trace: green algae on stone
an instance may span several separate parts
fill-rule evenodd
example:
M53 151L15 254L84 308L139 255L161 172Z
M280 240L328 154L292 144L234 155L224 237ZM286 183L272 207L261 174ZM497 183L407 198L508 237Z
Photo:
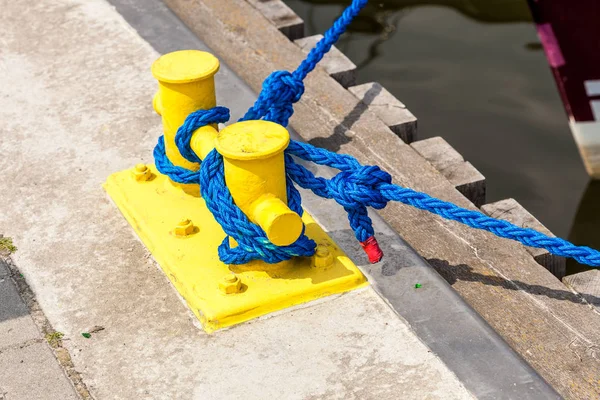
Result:
M45 338L49 344L53 347L56 347L64 336L64 334L60 332L56 331L55 332L49 333L45 335Z
M2 235L0 235L0 254L7 255L9 255L13 253L17 250L17 248L13 243L13 241L11 237L5 237Z

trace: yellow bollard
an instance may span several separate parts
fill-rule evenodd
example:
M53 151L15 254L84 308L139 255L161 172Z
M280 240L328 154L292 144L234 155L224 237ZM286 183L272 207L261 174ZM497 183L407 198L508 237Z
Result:
M199 164L190 162L181 156L174 141L177 130L183 123L188 115L196 110L212 108L216 106L216 99L214 77L220 67L218 59L209 53L195 50L185 50L165 54L154 62L151 69L153 76L159 81L159 89L153 99L153 105L155 110L162 118L166 155L173 164L192 170L199 170ZM197 185L184 185L174 184L183 188L186 192L197 196L199 191ZM198 129L213 135L217 133L214 127L209 126Z
M225 156L226 181L236 203L253 222L259 224L265 231L272 243L280 246L289 245L296 241L301 233L303 225L300 217L287 208L283 151L289 142L289 135L286 129L274 123L263 121L250 121L235 124L225 129L218 141L218 151ZM175 143L176 132L190 113L199 109L209 109L216 105L214 74L219 70L219 61L207 52L186 50L165 54L153 63L152 73L159 82L159 90L153 99L153 105L157 113L162 116L166 153L170 161L175 165L197 171L200 165L190 162L181 156ZM198 129L193 135L192 148L202 160L215 146L214 141L218 133L213 126L209 126ZM186 185L174 184L182 187L186 192L197 196L199 192L197 185Z
M153 164L138 164L130 169L111 174L104 185L105 189L197 317L207 333L282 309L336 293L341 293L365 286L367 282L362 273L308 213L299 216L288 208L283 153L289 142L289 134L285 128L267 121L247 121L230 125L218 133L216 127L208 126L195 130L189 146L202 159L216 147L224 159L225 180L235 202L250 219L263 228L272 243L281 246L293 243L305 227L307 236L319 243L315 257L296 257L286 262L272 265L257 260L245 265L226 265L219 260L218 248L226 235L199 195L199 185L178 185L157 171ZM218 60L210 54L197 51L181 51L162 56L152 65L152 73L159 81L159 91L153 99L154 108L162 117L166 153L173 164L197 171L199 165L183 159L174 142L175 133L190 112L215 107L214 75L219 67Z
M284 158L284 151L290 140L288 131L280 125L267 121L245 121L230 125L217 134L216 149L223 156L224 162L225 181L237 206L248 216L250 220L262 227L271 242L279 246L289 245L296 241L302 232L303 224L300 216L287 207L286 180Z

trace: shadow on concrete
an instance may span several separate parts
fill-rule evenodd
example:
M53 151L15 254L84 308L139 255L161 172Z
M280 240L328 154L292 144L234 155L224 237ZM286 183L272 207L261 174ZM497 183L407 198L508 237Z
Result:
M395 312L408 322L411 328L419 337L456 375L475 398L488 399L496 398L517 399L556 399L560 398L535 371L514 352L474 309L470 307L440 275L378 216L372 214L377 239L384 253L383 261L371 266L350 229L341 228L347 222L340 218L340 212L329 212L316 215L332 230L329 234L367 274L372 286ZM440 267L451 273L452 267L445 264ZM467 268L461 270L466 274L470 272ZM420 288L415 287L416 283L423 284Z
M275 264L269 264L258 261L251 261L247 264L237 265L231 264L228 269L237 274L249 271L259 271L263 272L273 280L281 279L286 280L294 280L298 279L303 280L310 279L311 283L315 285L349 276L355 273L338 259L335 263L324 268L322 267L316 268L312 257L295 257L291 261ZM308 223L306 226L306 235L314 240L319 244L324 244L341 248L337 243L333 243L329 240L322 238L322 228L316 223Z
M382 260L374 265L370 265L367 257L355 235L351 229L341 229L326 233L335 241L352 260L355 264L376 272L383 277L394 277L401 269L411 267L424 267L424 260L405 242L400 237L395 234L391 235L386 232L376 232L375 236L384 254Z
M24 316L29 314L27 307L21 298L17 288L11 277L9 267L0 256L0 323L12 319Z
M358 120L381 91L381 86L376 85L369 89L366 93L363 101L359 101L353 109L333 130L333 134L325 138L322 137L314 138L308 141L311 145L327 149L334 152L338 152L342 145L346 144L352 141L352 137L346 134Z
M497 286L506 289L518 291L524 291L531 294L540 295L559 300L568 301L575 303L583 303L582 297L592 304L600 301L600 298L593 296L581 296L572 292L567 289L563 290L552 289L539 285L533 285L516 280L507 280L498 276L487 276L473 271L472 267L464 264L454 265L450 265L447 261L436 259L428 259L429 264L452 286L457 280L475 282L479 282L485 285Z

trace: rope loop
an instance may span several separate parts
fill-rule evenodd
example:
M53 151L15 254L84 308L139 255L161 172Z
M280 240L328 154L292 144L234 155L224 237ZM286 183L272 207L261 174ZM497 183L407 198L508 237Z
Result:
M225 107L215 107L208 110L198 110L187 116L184 122L175 135L175 143L181 155L187 160L194 163L201 163L200 158L191 150L191 138L194 132L201 127L215 123L223 123L229 121L229 109ZM190 170L182 167L176 166L167 158L164 140L164 136L160 136L153 152L156 166L159 172L170 177L175 182L182 184L193 184L198 183L200 171L194 170Z
M165 175L169 176L169 178L175 182L182 184L188 184L197 183L199 176L199 172L176 166L172 163L166 155L164 136L160 136L153 152L156 167L159 172Z
M207 125L219 123L224 123L228 121L230 117L230 112L228 108L218 106L207 110L198 110L188 115L183 124L178 130L175 136L175 143L181 155L188 161L196 163L201 163L200 158L191 150L191 139L194 132L198 129Z
M264 231L257 225L251 222L248 218L234 202L230 192L225 183L223 160L222 156L214 149L206 158L201 165L200 174L200 186L201 194L205 201L206 205L227 235L219 247L219 257L222 262L232 264L245 264L252 260L262 260L268 263L276 263L299 256L310 256L314 254L316 243L305 235L303 231L299 239L294 243L288 246L277 246L269 241ZM288 187L289 207L301 216L303 212L300 203L300 195L290 182ZM231 248L229 238L230 236L237 242L237 247Z

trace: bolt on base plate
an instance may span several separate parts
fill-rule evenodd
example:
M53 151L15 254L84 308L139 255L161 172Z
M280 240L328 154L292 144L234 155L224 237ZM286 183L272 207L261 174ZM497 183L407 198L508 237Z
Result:
M166 177L157 172L154 165L147 165L150 174L146 180L139 180L140 165L135 169L118 172L108 178L104 188L155 258L178 291L198 318L207 332L234 325L269 313L333 294L349 291L367 285L366 278L354 264L313 219L306 211L303 217L307 235L319 244L319 252L313 257L300 257L275 265L270 265L260 261L238 266L223 264L218 257L217 249L225 236L223 230L206 207L203 199L186 194Z

